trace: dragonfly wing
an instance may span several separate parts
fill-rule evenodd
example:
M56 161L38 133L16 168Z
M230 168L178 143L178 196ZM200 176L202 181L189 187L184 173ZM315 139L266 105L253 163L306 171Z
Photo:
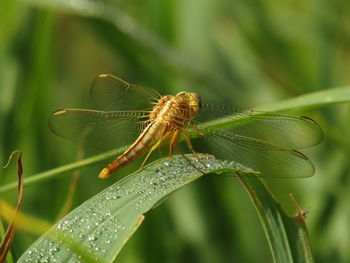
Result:
M212 154L218 159L232 161L236 162L261 173L265 177L308 177L314 175L314 167L310 160L304 155L297 151L280 147L265 141L238 135L227 132L218 131L210 129L200 129L196 128L191 134L197 134L191 140L193 147L196 152L200 152Z
M319 125L313 120L307 117L294 115L283 114L249 110L243 110L239 108L224 107L212 105L203 105L200 110L196 119L202 122L215 119L211 124L219 128L224 129L234 134L249 137L268 142L283 148L298 149L309 147L317 144L323 139L322 131Z
M81 109L65 109L54 112L49 121L49 127L52 132L63 138L67 139L80 145L85 149L94 153L108 151L127 146L133 143L139 135L147 122L143 120L144 112L134 111L101 111Z
M142 110L151 109L152 106L152 102L154 102L161 97L159 93L155 90L150 88L145 87L127 83L127 82L117 77L110 74L100 74L93 82L90 91L90 95L95 103L100 109L113 111L124 110Z

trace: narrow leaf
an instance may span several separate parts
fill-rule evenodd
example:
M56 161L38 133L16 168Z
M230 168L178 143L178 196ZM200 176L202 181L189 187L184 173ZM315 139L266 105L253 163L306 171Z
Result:
M33 262L37 261L44 262L70 262L82 258L86 261L95 262L112 262L116 257L119 251L141 223L143 219L143 214L155 206L171 193L203 175L198 168L207 173L229 170L234 172L249 173L253 174L254 172L237 164L219 161L209 155L200 155L200 162L195 157L189 157L193 164L191 165L181 156L163 159L148 166L141 171L128 176L90 199L74 210L60 221L46 234L40 238L25 252L18 262ZM193 165L198 166L196 170Z
M214 173L219 175L225 172L235 176L239 172L239 177L249 193L256 207L269 239L273 254L276 262L289 262L293 259L299 259L299 262L313 262L304 258L310 255L307 235L304 228L299 225L294 218L288 217L270 193L254 171L232 162L220 161L209 155L200 155L200 161L192 156L188 156L192 163L186 162L182 156L175 156L158 161L148 166L143 170L129 176L103 191L84 203L61 220L47 233L37 240L22 256L18 262L39 261L52 261L73 262L77 260L92 262L113 262L120 250L145 218L143 214L163 201L171 193L200 177L204 174L196 169L200 168L205 174ZM289 261L278 261L283 258Z
M238 177L244 186L250 197L258 213L271 249L274 262L313 262L306 225L302 216L292 217L288 216L282 208L280 204L276 201L272 194L267 188L263 180L258 177L254 178L250 177Z
M38 236L39 236L46 232L53 225L47 221L44 220L27 214L22 212L18 212L16 218L16 230L28 233ZM16 208L11 205L7 202L3 200L0 200L0 216L7 222L11 222L16 212Z
M2 241L0 245L0 263L4 262L11 246L14 237L15 231L16 218L18 213L20 209L22 199L23 187L23 176L22 178L23 173L22 162L21 163L22 152L18 151L14 151L11 155L7 164L5 167L9 164L14 154L19 153L19 156L17 162L18 187L18 198L17 205L16 207L14 216L9 226L8 227L3 240Z
M350 101L350 86L346 86L342 87L332 88L324 90L306 94L293 98L289 99L270 105L259 108L259 109L269 111L278 111L299 110L303 110L319 108L333 104L345 103Z

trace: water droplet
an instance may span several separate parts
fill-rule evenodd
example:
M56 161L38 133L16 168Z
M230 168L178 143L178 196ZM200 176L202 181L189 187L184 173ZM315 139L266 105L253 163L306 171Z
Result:
M108 215L108 217L112 215L110 210L107 210L105 214L107 217Z
M93 241L97 239L94 235L90 235L88 238L89 241Z

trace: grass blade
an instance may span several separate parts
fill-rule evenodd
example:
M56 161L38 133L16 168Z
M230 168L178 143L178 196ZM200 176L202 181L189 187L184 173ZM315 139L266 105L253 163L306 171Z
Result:
M180 156L175 156L154 163L141 171L131 175L111 186L84 203L61 220L46 234L40 238L24 253L18 262L53 261L66 262L75 259L83 258L90 262L112 262L120 250L144 219L143 214L164 200L166 196L203 175ZM246 173L253 171L233 163L228 164L217 160L210 156L202 155L200 160L208 166L203 170L207 173L214 172L220 172L224 170ZM196 158L190 157L198 167L204 166Z
M281 102L259 108L259 109L269 111L278 111L299 110L303 110L319 108L333 104L345 103L350 101L350 86L343 86L345 87L340 87L323 90L306 94L293 98L282 101Z
M239 177L240 181L244 186L250 197L258 213L271 249L274 262L313 262L307 230L304 222L304 218L300 215L293 217L288 216L267 188L264 182L261 178Z
M171 193L204 175L179 156L175 156L170 158L163 159L150 165L143 170L133 174L118 182L95 196L70 213L53 227L50 231L37 240L22 256L18 262L38 261L58 261L67 262L78 259L83 259L88 262L113 262L121 249L142 222L144 218L143 214L156 206L161 202ZM301 262L312 262L310 254L306 230L299 225L294 218L288 217L266 188L262 181L255 176L253 171L235 163L229 163L217 160L213 157L206 155L200 155L201 162L189 155L195 165L201 168L206 173L215 173L220 175L223 171L233 174L239 172L241 181L249 193L256 207L270 242L273 254L276 262L292 262L292 259L297 259ZM202 168L204 162L206 167Z

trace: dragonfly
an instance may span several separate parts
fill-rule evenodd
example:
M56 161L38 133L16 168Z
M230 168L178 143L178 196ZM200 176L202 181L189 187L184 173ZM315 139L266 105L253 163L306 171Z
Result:
M237 162L258 172L265 177L308 177L314 175L315 169L310 159L298 150L316 145L322 140L322 131L318 123L309 117L239 108L205 103L198 94L189 92L180 92L175 95L162 96L154 89L129 83L111 74L101 74L94 80L90 90L90 95L98 109L60 109L54 112L49 121L49 127L52 132L64 138L91 148L96 148L100 151L109 151L115 149L126 149L115 160L102 169L98 178L105 178L146 154L140 169L142 169L153 152L157 149L167 149L167 154L171 155L176 152L196 154L200 152L213 155L218 159Z

